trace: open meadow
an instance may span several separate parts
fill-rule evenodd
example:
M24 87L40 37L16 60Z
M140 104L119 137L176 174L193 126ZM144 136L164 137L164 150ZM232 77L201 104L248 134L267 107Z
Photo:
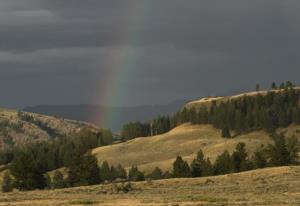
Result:
M131 205L136 206L151 205L168 206L221 205L247 205L251 206L258 205L272 205L276 206L295 205L300 205L300 166L294 167L287 167L269 168L234 174L213 177L209 177L188 179L176 179L140 182L136 183L120 183L82 187L58 190L22 192L17 192L1 194L0 199L0 205L44 206L47 205L52 206L75 205L102 205L113 206L117 205L124 206Z

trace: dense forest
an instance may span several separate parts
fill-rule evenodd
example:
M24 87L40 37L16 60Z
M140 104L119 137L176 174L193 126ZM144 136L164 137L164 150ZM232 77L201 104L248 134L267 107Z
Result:
M278 88L275 83L272 83L272 89L265 95L258 93L257 95L249 96L244 96L240 98L230 99L225 102L218 103L213 100L209 106L203 105L197 108L194 107L190 109L184 108L173 115L169 116L161 116L147 123L134 122L124 125L122 132L122 136L124 141L138 137L143 137L161 134L169 131L179 125L189 122L193 124L210 124L217 128L222 130L222 136L228 138L239 134L262 129L271 134L279 127L286 127L293 123L296 124L300 124L300 106L299 102L300 98L300 89L294 89L294 85L289 81Z

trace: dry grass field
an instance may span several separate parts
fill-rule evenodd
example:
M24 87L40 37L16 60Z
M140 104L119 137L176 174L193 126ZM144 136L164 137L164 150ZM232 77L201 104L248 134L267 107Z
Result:
M148 206L152 205L167 206L196 206L205 205L230 206L234 205L238 206L247 205L251 206L260 205L258 206L267 205L281 206L290 205L300 205L300 167L287 167L269 168L241 173L212 177L188 179L175 179L133 183L131 185L131 190L127 192L117 189L121 187L121 183L116 184L100 185L59 190L45 191L17 192L0 194L0 205L44 206L45 205L53 206L74 205L129 206Z
M221 131L209 125L195 125L185 124L165 134L152 137L147 137L139 138L123 143L110 146L102 147L93 150L93 154L98 158L99 162L106 160L111 164L116 165L120 163L125 167L129 167L136 164L143 172L149 172L157 166L164 170L170 170L177 155L181 155L186 160L190 161L195 157L197 152L202 149L205 155L214 161L217 156L226 150L233 151L238 142L245 142L247 149L250 155L263 144L266 145L272 142L268 134L262 131L251 132L251 133L238 136L232 139L226 139L221 137ZM284 130L287 130L290 136L300 131L300 126L291 126Z

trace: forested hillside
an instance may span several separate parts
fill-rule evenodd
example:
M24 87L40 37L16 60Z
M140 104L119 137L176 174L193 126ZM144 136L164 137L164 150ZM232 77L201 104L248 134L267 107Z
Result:
M210 124L217 128L222 130L222 136L228 138L233 137L239 134L245 133L261 129L271 134L277 129L281 127L286 127L292 124L300 124L300 87L295 87L292 83L288 82L286 84L282 84L279 89L274 85L272 85L272 90L266 91L259 91L242 94L230 97L225 97L205 98L198 101L191 102L175 114L167 116L160 116L153 120L145 123L135 122L130 123L123 126L122 137L126 140L135 138L162 134L184 123L190 122L193 124Z

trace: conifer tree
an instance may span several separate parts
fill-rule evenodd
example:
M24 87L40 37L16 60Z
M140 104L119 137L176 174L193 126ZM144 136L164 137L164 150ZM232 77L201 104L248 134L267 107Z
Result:
M192 176L195 177L201 177L203 174L203 172L205 164L204 154L203 153L201 149L197 154L197 155L196 159L193 160L191 164L191 168Z
M263 144L262 147L256 151L255 150L253 157L253 161L252 159L254 169L264 168L267 167L267 160L265 156L266 156L264 150L265 152L264 146L263 148Z
M298 163L298 154L300 150L299 145L297 138L291 138L287 140L283 134L276 134L273 136L274 144L269 144L267 150L268 156L270 160L270 165L273 166L284 166Z
M132 167L129 171L128 177L129 175L129 180L134 181L141 181L145 180L144 174L140 171L139 170L137 166L132 166Z
M249 169L250 169L250 163L248 159L248 155L245 148L245 143L238 143L234 152L232 155L233 166L234 172L238 172L245 171Z
M227 150L225 152L218 156L214 165L214 173L215 175L226 174L233 172L233 165L232 161L231 156Z
M69 168L68 177L68 183L72 186L81 186L92 185L100 183L99 169L96 158L89 153L86 155L79 155L75 157L74 158L71 163Z
M231 136L229 128L226 126L222 129L222 137L227 138L231 138Z
M39 161L39 160L33 152L31 147L26 149L23 149L18 152L15 157L10 168L11 174L14 176L15 180L16 187L21 190L26 190L41 189L45 188L46 184L46 180L44 176L43 164L44 163Z
M274 90L278 89L277 88L277 86L275 82L273 82L271 88Z
M104 161L101 166L100 169L100 177L102 181L111 181L112 177L111 176L111 172L110 167L107 161Z
M173 177L190 177L192 176L189 166L187 162L183 160L181 156L178 156L173 164Z
M127 174L126 170L122 167L123 166L119 164L116 169L116 178L119 179L117 178L122 179L126 179L127 178Z

